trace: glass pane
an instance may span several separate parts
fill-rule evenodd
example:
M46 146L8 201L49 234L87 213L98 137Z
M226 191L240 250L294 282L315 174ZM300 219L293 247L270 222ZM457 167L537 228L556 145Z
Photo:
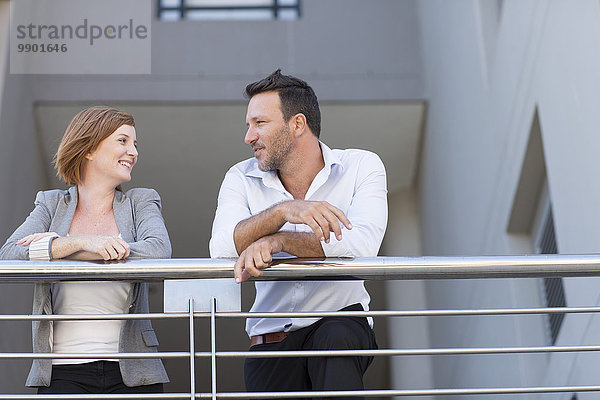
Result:
M251 6L269 6L273 5L273 0L209 0L185 0L186 6L193 7L228 7Z
M182 0L161 0L160 5L163 7L177 7L181 6Z
M186 18L190 20L267 20L273 18L273 13L269 10L191 10L186 13Z
M160 14L160 20L165 21L176 21L180 20L180 12L178 11L166 10L168 11L162 11Z
M296 9L282 9L284 10L279 10L278 14L278 18L282 20L297 20L298 18L298 13Z

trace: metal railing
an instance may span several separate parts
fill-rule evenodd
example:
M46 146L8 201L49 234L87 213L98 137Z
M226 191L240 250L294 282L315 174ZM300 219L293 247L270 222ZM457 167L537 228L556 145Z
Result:
M218 359L232 358L354 356L417 356L591 352L600 351L599 345L457 348L302 351L269 352L263 351L218 351L216 347L216 318L223 318L356 316L391 317L482 316L548 314L568 313L575 314L600 312L600 307L586 307L435 310L306 312L298 313L259 313L218 311L216 301L209 299L209 311L194 311L194 300L190 298L187 312L137 314L91 315L0 315L0 321L69 320L187 319L189 323L189 351L148 353L93 354L93 358L188 358L190 363L190 391L186 393L119 395L0 395L0 399L117 399L138 398L187 399L191 398L234 399L322 397L347 397L352 396L373 397L512 394L598 392L600 386L561 386L387 390L287 392L251 393L217 391L216 363ZM499 278L600 276L600 255L537 255L532 256L474 257L385 257L354 259L310 259L279 260L257 280L385 280ZM171 279L200 279L233 278L233 259L169 259L165 260L132 260L103 264L101 269L95 262L65 261L40 262L30 261L0 261L0 283L21 283L89 280L160 281ZM211 359L211 393L195 393L195 360L199 358ZM195 351L194 324L196 318L210 318L211 350L202 352ZM90 358L90 354L22 353L0 353L0 359Z

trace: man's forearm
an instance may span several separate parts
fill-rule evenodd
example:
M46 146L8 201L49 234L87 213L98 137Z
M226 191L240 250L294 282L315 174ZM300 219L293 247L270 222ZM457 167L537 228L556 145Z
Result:
M287 222L306 225L312 229L315 239L312 247L316 250L319 240L329 243L331 233L335 235L338 241L341 240L341 223L348 229L352 229L352 225L346 216L341 210L325 201L290 200L276 204L260 213L238 223L234 230L234 239L236 251L240 254L251 244L263 237L276 233Z
M239 222L236 226L234 232L234 241L237 252L240 254L251 244L257 240L265 236L276 233L286 222L283 212L277 204L260 213Z
M283 251L301 257L317 257L321 258L325 256L319 240L312 233L298 232L278 232L273 234L265 236L250 244L241 254L234 266L234 275L237 283L240 283L252 276L256 277L262 275L262 270L269 267L273 260L272 255Z
M282 242L282 251L298 257L325 257L325 253L324 253L320 242L313 233L307 232L278 232L272 235Z

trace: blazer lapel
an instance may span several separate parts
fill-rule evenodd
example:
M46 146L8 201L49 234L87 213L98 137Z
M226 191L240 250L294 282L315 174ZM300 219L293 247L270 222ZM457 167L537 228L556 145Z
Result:
M50 231L55 232L61 236L67 236L74 214L77 205L78 197L77 186L73 186L68 189L68 194L58 202L56 212L52 220L50 227Z
M123 240L127 242L132 242L136 240L135 228L133 218L133 211L130 199L125 196L125 194L120 191L116 190L113 202L113 209L116 222Z

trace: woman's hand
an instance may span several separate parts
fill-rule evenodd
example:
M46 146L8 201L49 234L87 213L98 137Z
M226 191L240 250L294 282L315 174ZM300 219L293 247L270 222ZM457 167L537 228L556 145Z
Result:
M130 253L130 249L129 244L120 238L111 236L91 235L69 235L71 236L58 237L52 242L51 253L52 259L64 259L66 258L80 260L119 260L127 258ZM32 241L37 240L44 236L36 237L40 234L35 234L22 239L26 244L25 239ZM36 236L35 238L28 238L30 236Z
M56 233L52 232L44 232L42 233L36 233L28 235L17 241L16 244L27 246L34 242L38 241L43 238L49 236L56 236Z
M82 235L80 236L74 236L74 238L78 239L81 244L81 250L99 255L103 260L120 260L129 256L130 252L130 245L121 238L111 236L89 235Z

